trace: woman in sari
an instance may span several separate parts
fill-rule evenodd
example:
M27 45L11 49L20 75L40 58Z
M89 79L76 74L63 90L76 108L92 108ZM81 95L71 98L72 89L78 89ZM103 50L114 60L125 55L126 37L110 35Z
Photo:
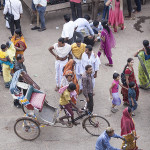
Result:
M76 91L78 96L79 94L79 86L76 76L74 67L75 65L75 61L72 59L70 59L65 66L63 72L63 77L69 69L70 70L71 70L73 74L73 75L72 79L73 77L73 81L72 81L76 86Z
M127 145L126 150L138 150L138 147L136 145L136 141L139 137L136 134L135 125L132 118L132 112L130 107L128 107L124 109L123 114L121 121L121 136L123 136L126 140L127 144L126 142ZM122 150L124 145L125 147L125 141L123 141L122 146Z
M138 52L133 56L138 57L139 61L138 72L138 76L140 84L139 87L143 89L150 89L150 49L149 42L148 40L144 40L143 43L144 48L140 50L138 50Z
M123 96L124 105L128 105L129 104L128 97L128 90L127 89L129 88L129 84L130 82L134 82L136 85L135 91L136 93L136 102L138 100L139 94L139 90L136 80L134 73L134 71L133 66L134 62L133 58L128 58L127 63L127 64L124 69L123 73L125 74L126 84L127 85L123 85L127 88L122 88L121 91L121 93Z
M111 6L111 7L109 11L109 19L108 21L110 25L114 28L114 32L117 32L117 28L120 27L121 27L121 30L125 29L124 28L124 24L123 9L123 0L108 0L106 4L106 6L112 5Z
M27 46L25 42L25 40L20 29L16 29L15 32L15 33L11 40L13 43L16 49L16 59L18 54L22 54L23 56L25 49L26 51Z
M99 58L101 56L101 52L104 52L104 56L105 54L107 58L109 62L109 63L104 64L107 66L111 66L111 67L113 66L113 62L111 57L112 57L111 49L115 47L115 40L113 35L112 32L108 26L107 21L103 21L102 23L103 29L101 33L101 38L100 51L98 53Z

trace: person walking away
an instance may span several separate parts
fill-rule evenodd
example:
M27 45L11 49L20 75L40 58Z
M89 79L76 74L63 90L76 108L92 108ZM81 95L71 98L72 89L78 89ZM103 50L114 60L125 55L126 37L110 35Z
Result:
M136 80L134 73L134 71L133 66L134 62L133 58L128 58L127 60L127 64L124 68L123 73L125 74L126 84L127 85L123 85L127 88L129 88L129 84L130 82L134 82L136 85L135 91L136 93L136 101L138 100L139 94L139 90ZM128 90L127 90L124 88L122 88L121 91L121 93L123 96L124 105L129 105L128 96Z
M22 4L20 0L10 0L6 1L6 2L3 13L5 15L6 15L8 11L9 13L14 15L14 20L10 22L9 23L10 28L12 37L14 35L15 27L17 28L15 29L21 29L20 21L21 17L21 16L23 13Z
M75 29L76 29L76 26L74 22L72 21L70 21L70 17L67 13L65 16L64 14L65 25L64 23L62 32L61 37L64 38L66 44L67 43L71 45L74 41L73 37Z
M85 68L87 65L91 65L92 67L92 75L91 73L92 79L93 87L95 87L95 78L97 78L97 72L99 69L100 64L100 60L97 55L96 56L92 50L93 49L91 45L87 45L84 53L82 54L81 65L82 69L81 67L81 74L82 74L86 71Z
M128 14L128 16L124 16L126 17L124 18L131 19L132 7L131 0L126 0L127 2Z
M75 122L74 118L74 114L72 110L72 108L73 106L76 110L77 109L78 112L80 112L80 108L79 110L71 101L71 97L70 96L71 92L73 92L76 88L75 84L74 83L70 83L68 87L62 91L62 92L59 102L61 108L62 108L67 112L66 115L60 118L59 119L60 123L65 124L64 119L69 119L70 117L72 122L75 126L76 125L79 123Z
M41 29L35 28L38 29L39 32L41 32L45 30L46 30L45 21L45 13L47 4L47 0L33 0L33 2L39 14L39 16L41 23L41 28L39 28Z
M106 21L108 21L109 15L109 6L106 6L106 2L109 0L104 0L104 6L102 18L102 21L105 21L105 18L107 18Z
M110 92L110 99L112 99L112 106L111 110L114 114L115 113L119 110L114 108L116 107L114 106L119 106L121 103L121 99L120 99L118 91L119 91L119 84L122 88L126 88L119 82L120 76L118 73L114 73L113 76L114 81L113 81L111 86L109 90Z
M136 84L134 82L130 82L129 84L128 95L129 105L132 110L132 112L135 110L137 109L136 94L135 89L136 88ZM134 115L136 114L132 113L132 116L136 116Z
M17 57L18 54L22 54L23 55L25 50L27 49L27 46L23 35L20 29L16 29L15 32L15 33L11 40L15 47L16 51L16 59Z
M144 48L141 49L136 52L134 56L137 57L138 57L139 61L138 72L138 78L140 83L139 87L143 89L150 89L150 66L149 68L150 64L150 47L149 42L148 40L144 40L143 43Z
M134 1L136 5L135 13L136 12L140 12L141 10L141 0L134 0Z
M94 33L91 27L89 22L90 18L90 16L89 15L85 15L84 18L79 18L73 22L76 24L77 28L74 33L74 41L76 41L76 37L81 38L81 41L83 44L84 40L85 29L86 27L89 31L89 35L90 33L89 37L92 39L94 37Z
M98 53L99 58L101 55L101 53L102 51L107 58L109 62L110 63L107 63L104 65L112 67L113 66L113 62L111 56L112 58L112 54L111 49L114 48L116 43L115 44L115 39L111 30L108 26L108 25L107 21L103 21L102 23L103 29L101 33L101 37L100 50Z
M100 0L92 0L92 20L96 20L98 15L98 12Z
M95 150L121 150L116 148L115 148L111 146L109 142L112 136L114 138L119 138L123 140L124 140L124 138L114 133L114 129L111 127L107 127L105 131L98 137L95 147Z
M108 23L114 28L114 32L117 32L117 28L120 27L122 31L124 28L124 24L123 9L123 0L108 0L108 2L106 4L108 7L111 3L111 9L109 11L109 18Z
M88 113L91 114L93 111L93 104L94 106L93 99L93 90L92 75L91 77L92 71L92 67L91 65L87 65L85 68L85 72L82 76L82 81L83 91L83 95L85 96L87 104Z
M82 76L81 77L82 72L81 74L82 69L81 62L82 55L85 51L86 47L86 44L82 43L80 38L77 38L76 41L76 43L73 43L71 46L72 53L74 61L76 62L75 65L75 69L76 77L79 83L79 81L80 81ZM80 82L80 91L79 94L83 93L82 92L82 82Z
M127 143L126 144L124 140L122 144L122 149L125 144L127 145L126 150L138 150L138 148L136 144L136 140L140 137L136 135L136 131L134 122L132 116L132 111L130 107L128 107L123 110L123 114L121 120L121 137L122 135L125 139Z
M70 56L71 48L71 46L69 44L65 43L63 38L59 38L58 41L58 43L56 43L48 49L52 55L56 58L55 64L56 76L56 86L55 91L58 91L61 85L59 84L61 84L61 80L63 75L63 69L66 64L67 64L69 56Z
M74 21L79 18L82 18L82 9L81 0L70 0L70 4L72 15L72 17L73 21Z

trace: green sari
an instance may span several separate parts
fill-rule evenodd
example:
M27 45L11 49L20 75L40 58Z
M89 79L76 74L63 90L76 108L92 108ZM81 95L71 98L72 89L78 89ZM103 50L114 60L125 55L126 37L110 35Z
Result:
M144 51L141 51L138 55L139 62L138 71L138 76L140 84L140 87L144 89L150 89L150 59L146 60L145 61L145 56Z

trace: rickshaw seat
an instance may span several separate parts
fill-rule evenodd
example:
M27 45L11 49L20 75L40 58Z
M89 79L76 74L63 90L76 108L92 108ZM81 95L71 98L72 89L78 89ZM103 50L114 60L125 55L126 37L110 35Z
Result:
M29 106L27 105L26 107L28 108L30 106L32 106L38 109L39 109L40 113L42 110L43 106L46 95L47 94L45 94L40 91L36 89L31 86L30 85L27 91L26 96L25 96L28 101L30 102Z

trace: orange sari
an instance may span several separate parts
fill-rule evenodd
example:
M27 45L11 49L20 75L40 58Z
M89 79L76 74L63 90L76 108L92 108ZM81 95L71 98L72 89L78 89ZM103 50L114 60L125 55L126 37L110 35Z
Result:
M13 42L14 46L19 48L22 47L23 47L23 50L21 51L16 50L16 58L18 54L22 54L23 56L25 49L26 51L27 46L24 38L22 35L21 37L16 39L14 35L11 40Z
M74 61L73 59L70 59L67 63L64 68L63 75L65 75L68 70L71 70L73 73L73 82L76 86L76 91L79 96L79 85L77 80L76 75L74 71L74 65L73 67Z

